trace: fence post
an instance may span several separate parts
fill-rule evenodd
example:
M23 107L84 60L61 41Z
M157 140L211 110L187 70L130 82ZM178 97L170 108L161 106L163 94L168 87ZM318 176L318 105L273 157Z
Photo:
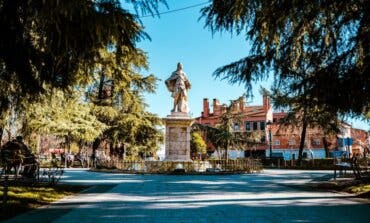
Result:
M36 172L37 171L37 173L36 173L37 175L37 181L40 181L40 168L39 164L36 164L37 168Z

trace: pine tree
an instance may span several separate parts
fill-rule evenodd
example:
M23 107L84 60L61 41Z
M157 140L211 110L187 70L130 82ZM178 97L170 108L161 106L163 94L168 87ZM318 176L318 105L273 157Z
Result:
M312 128L319 127L324 135L324 142L327 135L334 135L339 132L339 125L340 125L338 116L326 111L320 104L317 104L317 99L309 95L306 95L304 89L294 89L295 83L293 80L290 84L285 83L280 85L273 86L272 92L269 94L275 107L279 109L287 109L288 111L287 116L280 120L279 123L283 128L286 127L297 128L301 130L298 157L298 165L302 165L303 154L303 150L305 146L306 136L308 128ZM326 152L328 156L328 151L326 151Z
M283 81L288 78L303 74L298 70L303 68L299 66L300 61L304 61L304 67L305 72L303 78L299 78L297 85L309 85L305 90L305 94L315 98L317 104L328 112L335 115L339 112L343 114L363 115L368 113L370 109L370 65L370 21L369 17L370 7L367 1L360 0L342 1L327 0L323 1L315 0L293 1L287 0L277 1L255 0L213 0L210 5L202 9L202 15L205 20L206 27L210 28L212 32L226 31L238 34L245 34L253 47L249 55L240 60L220 68L215 71L214 75L223 77L233 83L244 83L247 89L251 90L253 81L264 79L273 73L275 77L275 82Z
M92 69L94 78L88 88L87 97L94 105L93 112L98 118L102 122L110 127L104 131L104 134L96 139L93 145L93 149L95 152L103 141L110 143L110 154L113 156L122 157L127 155L136 158L141 154L141 156L154 155L158 149L158 143L163 142L163 135L159 129L161 122L160 118L154 114L145 111L146 107L142 95L143 92L154 92L157 80L154 75L144 76L139 73L142 69L147 69L147 59L145 53L138 49L133 49L125 47L120 50L127 56L118 58L113 51L118 49L106 50L101 50L100 55L101 59L99 64Z
M42 94L49 94L49 87L65 90L88 83L91 78L91 68L101 61L101 51L110 48L115 48L114 54L117 59L133 56L120 49L129 48L135 51L137 41L150 37L144 32L138 14L157 14L159 5L167 5L165 0L127 0L123 2L116 0L98 0L94 1L88 0L49 0L45 1L39 0L26 1L0 0L0 26L2 33L0 40L0 120L4 120L11 106L22 108L22 102L30 102L42 98ZM0 121L0 137L2 135L5 125Z
M71 94L67 94L57 90L52 90L48 96L44 96L37 102L29 104L29 103L24 106L23 117L19 117L23 120L23 132L26 136L32 133L47 134L64 138L69 142L82 140L90 142L100 135L107 126L99 121L91 112L91 105L81 102L81 96L77 93Z
M8 84L17 84L18 93L36 93L41 91L45 83L51 86L64 88L74 84L80 75L85 76L90 73L76 71L83 71L99 59L99 50L113 45L119 49L124 46L134 48L137 41L143 38L148 38L147 34L143 32L138 16L128 10L130 4L144 13L156 13L158 5L166 2L161 0L127 0L124 9L119 0L99 0L95 1L85 0L72 0L24 1L2 0L0 4L0 24L2 31L0 42L0 55L1 69L5 76L12 77L7 80L3 77L1 81L7 81ZM123 51L116 51L117 56L125 56Z

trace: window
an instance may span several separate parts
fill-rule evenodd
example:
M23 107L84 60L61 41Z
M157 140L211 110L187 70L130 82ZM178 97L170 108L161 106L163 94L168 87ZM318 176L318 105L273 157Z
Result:
M245 131L251 131L251 127L250 122L245 122Z
M240 127L238 123L234 123L234 131L240 131Z
M312 144L313 145L317 146L321 144L321 140L319 139L313 139Z
M260 130L265 130L265 122L260 122Z
M258 130L258 122L253 122L253 130Z
M280 145L280 140L274 140L273 143L273 145L278 146Z
M288 143L288 145L295 145L295 140L293 139L294 140L289 140Z

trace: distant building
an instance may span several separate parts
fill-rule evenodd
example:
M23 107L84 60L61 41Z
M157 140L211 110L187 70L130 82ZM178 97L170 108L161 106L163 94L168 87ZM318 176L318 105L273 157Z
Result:
M266 146L264 145L266 142L266 130L267 132L266 124L268 121L272 122L272 110L268 96L263 98L263 105L259 106L246 106L245 99L244 96L232 101L232 113L238 116L239 122L233 123L233 127L234 131L243 132L253 132L262 144L250 147L245 153L245 156L258 156L260 157L265 155ZM212 105L213 109L213 112L211 112L209 102L206 97L203 101L203 111L200 117L197 117L195 121L197 123L214 127L220 124L220 118L227 110L228 105L224 104L220 104L219 99L213 99ZM230 151L230 155L235 157L234 154L241 154L234 151ZM212 145L209 145L208 149L212 149Z
M232 113L238 116L239 122L232 123L234 131L247 132L253 132L259 139L262 144L245 149L244 156L255 156L260 157L269 156L269 147L271 141L272 152L282 154L286 160L294 159L298 158L298 151L300 140L301 129L298 127L286 126L282 126L277 122L286 116L287 112L273 112L268 96L263 96L263 101L261 106L247 106L243 96L231 102ZM369 135L366 131L352 128L350 124L342 123L341 132L337 135L324 135L323 131L319 128L308 128L307 130L303 155L306 158L326 158L326 152L330 152L330 156L355 155L362 155L364 150L369 141ZM217 126L220 122L220 118L227 110L228 105L220 103L218 99L213 99L212 104L213 109L211 112L209 100L206 97L203 101L203 110L200 117L195 118L195 122L203 125L207 125L213 127ZM212 145L208 145L208 150L213 151ZM270 137L270 130L271 132L271 140Z
M352 154L357 155L363 155L365 151L366 152L368 153L370 148L370 133L360 129L351 128L351 136L353 139L353 141L351 149Z

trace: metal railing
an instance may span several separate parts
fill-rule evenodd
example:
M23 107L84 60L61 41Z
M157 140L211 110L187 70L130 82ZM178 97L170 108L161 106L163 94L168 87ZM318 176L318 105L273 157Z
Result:
M121 161L109 162L108 166L101 165L100 168L118 169L128 173L158 173L156 174L165 173L231 173L251 173L260 172L262 169L262 165L259 159L255 159L245 158L247 159L227 160L219 160L197 161L131 161L133 162Z

